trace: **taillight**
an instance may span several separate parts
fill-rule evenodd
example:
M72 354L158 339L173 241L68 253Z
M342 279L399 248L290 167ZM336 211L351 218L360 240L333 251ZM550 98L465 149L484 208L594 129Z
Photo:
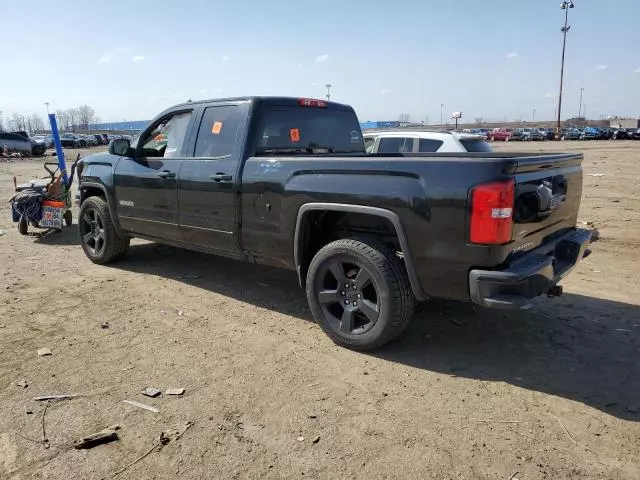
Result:
M514 196L515 186L514 180L483 184L473 187L471 197L470 242L480 244L503 244L509 242L512 236Z
M300 98L298 102L300 104L299 105L307 107L326 108L328 103L322 100L321 100L305 98Z

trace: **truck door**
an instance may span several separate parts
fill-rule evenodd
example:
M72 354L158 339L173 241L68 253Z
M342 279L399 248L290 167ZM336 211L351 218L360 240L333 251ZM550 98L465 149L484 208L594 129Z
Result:
M115 192L118 214L122 227L127 231L161 239L179 240L178 223L178 173L184 159L185 138L192 122L192 110L174 112L157 121L143 133L135 145L136 153L134 158L123 157L118 163L115 174Z
M179 174L178 200L180 205L179 216L179 225L182 241L189 244L228 253L237 250L236 196L239 192L239 166L245 128L247 103L243 104L224 104L206 107L202 113L195 138L192 150L182 164Z

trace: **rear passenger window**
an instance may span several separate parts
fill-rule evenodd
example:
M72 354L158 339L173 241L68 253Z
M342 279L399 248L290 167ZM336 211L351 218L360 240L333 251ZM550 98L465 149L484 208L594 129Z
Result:
M394 153L405 153L413 151L413 138L393 137L385 137L381 138L379 142L378 153L385 153L389 154Z
M228 157L233 154L236 143L236 139L239 123L241 116L240 108L234 104L229 106L216 106L206 108L199 129L195 147L194 157Z
M419 138L419 152L423 153L432 152L437 152L442 145L443 141L431 139L423 138Z

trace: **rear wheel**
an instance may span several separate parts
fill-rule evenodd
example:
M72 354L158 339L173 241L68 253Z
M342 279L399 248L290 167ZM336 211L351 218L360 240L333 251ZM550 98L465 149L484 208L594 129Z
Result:
M321 249L311 262L307 277L306 292L311 311L323 330L335 343L354 350L367 351L380 347L397 337L406 327L411 319L415 300L403 264L395 253L373 239L345 239L332 242Z
M129 247L130 239L120 237L114 227L106 201L101 197L90 197L83 202L80 211L78 224L79 228L80 242L85 253L90 260L97 264L106 264L117 260L125 255Z

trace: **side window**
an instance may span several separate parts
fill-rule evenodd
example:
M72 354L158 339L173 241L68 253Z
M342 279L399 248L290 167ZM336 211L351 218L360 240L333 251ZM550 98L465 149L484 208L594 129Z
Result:
M182 112L164 119L154 128L142 138L143 152L144 156L149 157L171 157L180 156L187 131L192 112Z
M428 152L437 152L442 145L443 141L431 139L423 138L419 138L419 152L423 153Z
M228 157L232 155L236 146L236 138L241 115L240 107L235 105L228 106L216 106L206 108L199 128L195 148L194 157Z
M413 138L395 137L384 137L380 139L378 153L385 153L389 154L394 153L403 153L412 151L413 142Z

